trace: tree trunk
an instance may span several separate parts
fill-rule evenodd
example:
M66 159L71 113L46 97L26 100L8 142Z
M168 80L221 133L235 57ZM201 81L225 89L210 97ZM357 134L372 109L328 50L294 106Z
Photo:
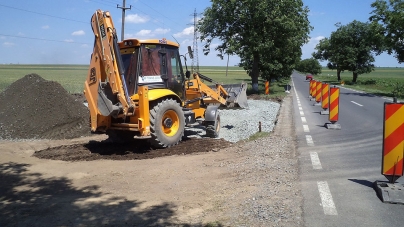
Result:
M357 82L358 74L359 73L353 72L353 78L352 82L355 83Z
M341 80L341 79L340 75L342 70L341 69L337 69L337 78L339 83Z
M252 83L252 87L253 93L258 93L258 86L259 68L259 56L258 54L254 54L253 57L253 65L251 75Z

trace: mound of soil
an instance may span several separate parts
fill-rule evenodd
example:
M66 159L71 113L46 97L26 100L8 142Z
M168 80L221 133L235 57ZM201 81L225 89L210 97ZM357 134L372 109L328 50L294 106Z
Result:
M177 155L185 155L194 153L209 152L216 152L233 144L223 139L203 138L185 138L178 145L163 149L154 149L144 140L138 140L128 143L114 143L109 140L104 140L100 141L92 140L87 143L74 144L70 145L63 145L42 150L36 151L33 156L41 159L45 159L69 161L90 161L103 159L114 160L129 160L152 159L158 157Z
M67 92L59 83L52 81L48 81L36 74L29 74L15 82L5 89L0 95L0 139L70 139L90 135L89 123L89 114L87 109L83 104Z

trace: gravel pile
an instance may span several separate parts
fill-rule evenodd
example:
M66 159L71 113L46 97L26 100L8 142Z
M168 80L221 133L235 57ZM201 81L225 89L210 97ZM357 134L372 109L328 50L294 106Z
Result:
M248 100L249 109L220 109L219 111L220 115L221 127L219 134L219 138L222 138L227 141L232 142L237 142L248 138L259 131L259 124L261 121L261 132L272 132L276 122L276 118L280 108L280 104L272 101L256 100ZM195 133L185 133L190 134L189 137L203 137L206 135L203 127L195 127L191 128L187 128L186 131L192 131Z

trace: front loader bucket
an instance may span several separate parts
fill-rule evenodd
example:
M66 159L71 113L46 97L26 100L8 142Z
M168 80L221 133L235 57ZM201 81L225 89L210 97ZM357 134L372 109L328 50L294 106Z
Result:
M233 107L248 108L247 97L246 91L247 89L247 84L245 83L241 83L241 85L230 85L224 86L229 95L227 99L226 100L226 106L229 107Z

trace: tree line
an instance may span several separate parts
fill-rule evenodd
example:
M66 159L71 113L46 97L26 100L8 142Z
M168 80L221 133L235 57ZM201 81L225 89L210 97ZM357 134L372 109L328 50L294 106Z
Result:
M346 25L337 24L337 28L330 36L320 41L310 59L301 60L301 47L309 41L309 33L313 29L308 19L309 8L304 5L302 0L217 0L211 0L212 5L204 10L202 19L198 23L196 30L200 33L200 38L204 43L203 51L205 55L209 54L213 40L221 40L214 48L218 52L218 56L222 58L226 55L238 55L240 59L239 66L244 68L251 78L253 91L258 92L258 81L260 77L265 80L277 79L290 76L294 69L315 74L321 73L321 66L318 61L328 61L328 68L337 70L338 79L340 79L340 72L347 70L353 72L353 82L357 81L358 75L371 72L374 68L374 56L386 52L394 55L400 63L404 61L404 43L403 39L404 25L404 2L400 0L377 0L371 4L373 10L368 22L353 21Z

